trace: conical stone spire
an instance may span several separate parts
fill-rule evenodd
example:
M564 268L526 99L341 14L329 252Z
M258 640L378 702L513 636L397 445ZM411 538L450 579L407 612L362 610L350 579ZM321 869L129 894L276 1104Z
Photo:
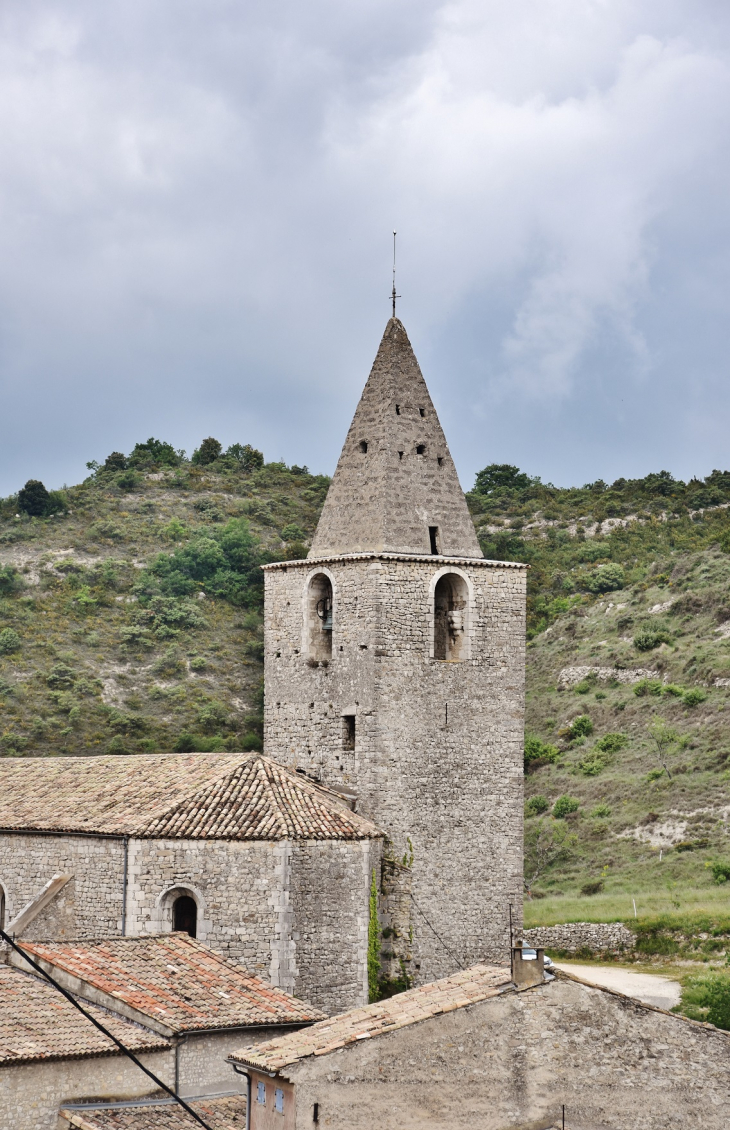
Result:
M380 347L351 425L321 515L309 556L318 557L365 551L483 557L446 441L404 326L397 318L389 319Z

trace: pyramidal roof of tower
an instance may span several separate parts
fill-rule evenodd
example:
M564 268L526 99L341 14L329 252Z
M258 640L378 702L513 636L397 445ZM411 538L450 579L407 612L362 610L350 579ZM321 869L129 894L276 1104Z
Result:
M446 440L404 326L397 318L389 320L370 374L354 416L323 509L309 554L311 558L357 552L396 552L482 558L482 554Z

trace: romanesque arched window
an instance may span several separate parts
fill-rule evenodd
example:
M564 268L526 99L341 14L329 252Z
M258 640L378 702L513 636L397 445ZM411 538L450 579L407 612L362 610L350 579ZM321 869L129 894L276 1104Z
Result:
M194 898L186 894L180 894L175 899L172 906L173 930L185 932L195 939L197 935L197 904Z
M466 657L467 643L468 587L464 578L456 573L446 573L439 578L434 591L434 659L449 661L457 661Z
M332 655L333 613L333 593L331 581L325 573L318 573L313 576L309 582L307 593L307 646L308 658L315 662L328 661Z

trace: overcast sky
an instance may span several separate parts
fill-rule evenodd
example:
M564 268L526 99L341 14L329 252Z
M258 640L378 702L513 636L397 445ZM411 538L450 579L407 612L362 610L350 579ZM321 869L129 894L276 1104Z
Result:
M208 434L331 474L388 316L392 230L399 230L398 308L419 357L465 487L488 462L508 462L562 485L668 469L682 479L730 466L730 7L725 0L363 0L348 4L326 0L124 0L4 0L0 14L0 491L6 495L34 476L52 487L81 480L87 463L153 435L190 451Z

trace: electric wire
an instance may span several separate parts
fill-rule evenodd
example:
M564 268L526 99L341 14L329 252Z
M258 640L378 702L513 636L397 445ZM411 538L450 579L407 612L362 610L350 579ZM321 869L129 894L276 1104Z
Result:
M416 901L411 892L410 897L422 917L444 949L456 963L459 969L463 971L465 968L463 965L449 949L428 919L423 911Z
M79 1003L72 994L65 989L8 935L4 930L0 929L0 938L13 948L22 958L42 976L99 1030L110 1040L157 1085L166 1092L200 1125L206 1130L213 1130L189 1105L140 1061L133 1052L129 1049Z

